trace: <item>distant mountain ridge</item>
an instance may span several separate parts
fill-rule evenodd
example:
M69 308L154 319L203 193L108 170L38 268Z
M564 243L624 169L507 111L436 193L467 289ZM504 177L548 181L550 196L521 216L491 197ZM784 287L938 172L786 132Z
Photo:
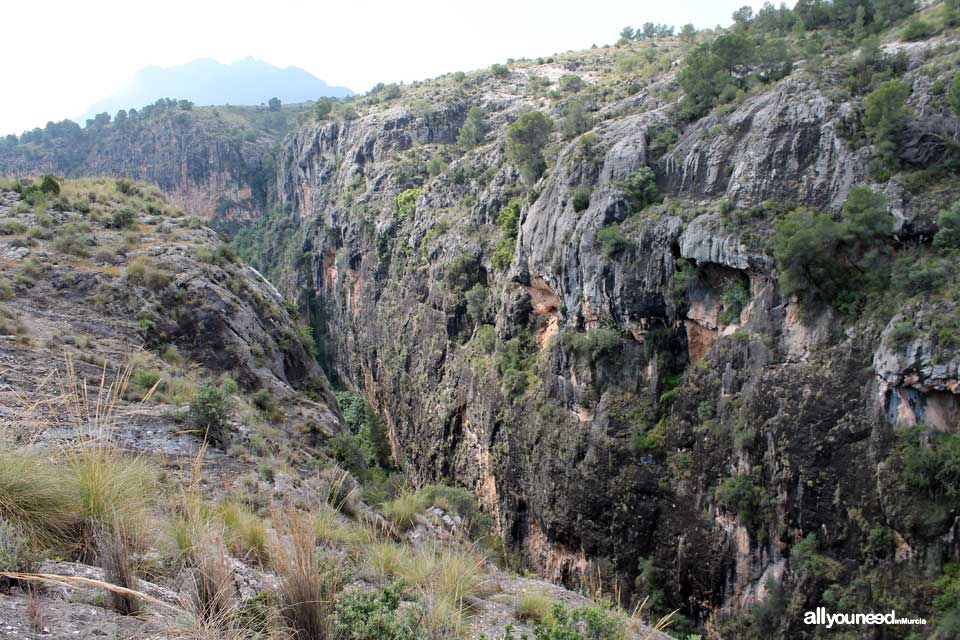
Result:
M166 68L151 66L143 68L120 90L90 106L80 119L81 123L99 113L115 114L120 109L140 108L164 97L189 100L198 105L257 105L275 97L286 103L314 100L321 96L344 97L354 94L349 88L329 85L309 72L297 67L280 68L251 57L229 64L223 64L209 58L198 59L182 65Z

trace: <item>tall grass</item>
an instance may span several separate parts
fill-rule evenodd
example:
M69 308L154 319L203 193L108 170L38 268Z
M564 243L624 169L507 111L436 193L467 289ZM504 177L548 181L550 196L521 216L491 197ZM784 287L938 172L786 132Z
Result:
M122 523L118 522L111 527L104 527L95 532L95 539L98 557L106 580L115 585L130 591L136 591L138 585L131 556L131 545ZM109 592L114 610L123 615L132 615L140 612L140 602L135 596L125 592Z
M405 492L383 505L383 514L388 519L401 531L406 531L413 528L416 523L416 519L419 514L426 509L428 505L422 496L418 493Z
M45 547L57 547L68 543L73 538L80 521L80 515L74 490L70 483L64 481L63 474L53 464L36 454L10 448L0 448L0 518L8 521Z
M234 556L244 560L254 560L262 565L268 558L268 536L266 526L262 520L248 508L238 502L230 500L224 500L219 503L217 511L225 530L225 539L227 547Z
M352 520L348 520L332 507L321 505L315 515L315 525L318 541L325 544L343 547L354 553L358 553L376 540L377 533L372 525Z
M86 381L78 377L70 357L66 361L66 375L59 380L62 404L77 431L77 444L64 450L64 460L68 471L67 480L73 486L78 498L82 524L81 543L85 552L91 551L94 544L93 536L96 528L121 525L131 543L141 548L146 546L157 494L157 473L153 465L142 456L122 452L115 440L115 432L126 420L120 408L133 369L129 367L120 369L112 380L108 380L104 365L94 397L90 395ZM152 389L145 396L146 401L152 394Z
M291 508L274 514L274 526L278 533L277 542L272 552L273 563L280 580L278 591L281 617L290 634L299 640L326 640L332 637L333 622L332 617L337 595L342 585L342 575L336 566L320 567L317 556L317 535L314 522L310 515Z
M522 621L529 621L540 623L546 622L549 618L555 601L543 590L527 590L522 593L516 598L515 605L515 616Z

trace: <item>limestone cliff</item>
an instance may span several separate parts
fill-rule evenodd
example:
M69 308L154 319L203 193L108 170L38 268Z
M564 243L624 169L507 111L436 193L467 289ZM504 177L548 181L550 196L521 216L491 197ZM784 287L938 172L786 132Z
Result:
M656 605L714 625L732 624L728 614L769 600L800 612L847 579L863 589L891 589L918 611L927 606L908 586L958 553L955 503L921 528L914 522L890 465L901 428L924 421L947 433L958 433L956 346L937 351L922 339L897 346L885 337L899 321L893 308L851 316L824 305L807 308L783 293L769 238L783 202L836 212L856 184L883 193L903 239L929 246L932 219L955 188L955 176L938 196L906 186L906 176L874 183L869 164L874 150L857 131L864 94L836 95L833 76L854 54L815 71L796 63L792 74L692 123L675 119L675 74L684 44L659 40L656 72L639 78L612 70L626 51L601 49L511 65L507 74L484 71L407 86L399 99L369 99L357 117L305 126L288 139L279 157L277 191L285 208L265 228L283 230L261 240L271 276L323 325L337 378L366 394L388 424L395 454L421 483L445 479L474 489L509 544L542 574L567 583L616 582L624 598L652 596ZM508 125L526 111L538 109L560 125L583 94L589 96L588 127L553 135L544 152L549 170L529 186L504 150ZM932 116L956 120L928 89L941 54L958 46L954 40L933 43L909 60L900 76L911 87L918 123ZM867 587L871 536L889 536L897 543L898 584ZM644 207L633 204L625 182L647 166L653 170L663 202ZM471 105L482 108L485 132L476 147L463 152L455 146ZM799 550L813 540L831 570L811 575ZM584 86L550 93L542 87L574 73ZM934 303L919 301L904 314L922 326ZM797 638L799 614L779 621L781 632ZM513 206L520 215L514 232L503 213ZM935 303L956 313L956 299ZM782 590L796 594L785 606Z

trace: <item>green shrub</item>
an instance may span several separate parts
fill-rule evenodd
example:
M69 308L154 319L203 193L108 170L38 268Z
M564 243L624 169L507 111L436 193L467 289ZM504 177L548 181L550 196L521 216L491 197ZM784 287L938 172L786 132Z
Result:
M818 540L816 534L811 533L793 546L790 552L791 563L798 571L809 574L816 578L835 580L839 575L843 565L838 562L818 552Z
M491 72L495 77L502 78L509 76L509 68L505 65L499 63L495 63L490 68Z
M496 332L494 326L489 324L483 324L478 328L474 339L478 348L482 353L489 354L494 352L496 345Z
M578 356L588 358L594 364L607 364L615 366L619 360L622 348L620 333L615 329L607 327L586 330L586 332L566 331L562 334L561 343L571 348Z
M588 187L582 186L574 190L572 201L573 207L576 212L581 212L585 210L589 207L592 193L592 189Z
M601 246L602 255L607 259L611 259L622 252L629 248L631 244L618 225L612 225L601 228L597 233L597 239Z
M152 389L161 382L161 376L160 372L154 369L139 369L130 376L130 387L134 390L140 393L141 396Z
M717 498L720 504L726 509L737 514L744 523L754 527L758 524L757 519L759 518L762 505L762 497L761 490L753 484L752 480L745 476L735 476L723 480L717 489Z
M794 210L774 222L773 251L778 267L780 285L785 295L797 294L802 299L818 299L829 303L851 282L848 268L838 261L841 243L846 237L846 229L828 215L801 208Z
M224 385L217 385L206 381L198 389L194 400L190 406L190 419L212 444L223 447L227 444L229 439L228 422L232 407L232 403L228 391Z
M127 268L127 276L131 283L142 286L156 291L162 289L168 285L172 279L172 275L165 271L156 267L151 259L145 256L139 256L131 260Z
M501 236L498 240L491 258L491 263L494 268L501 270L509 266L513 258L516 237L518 232L522 203L519 199L513 198L498 214L496 222L501 231Z
M43 194L56 196L60 194L61 189L59 180L55 176L48 174L44 174L40 180L39 189Z
M485 320L489 310L489 297L488 288L482 284L477 283L465 293L465 298L467 309L467 315L474 324L480 324Z
M899 469L899 476L910 491L922 494L932 499L948 501L955 505L960 505L960 436L946 433L928 433L924 438L925 430L923 424L918 427L904 431L900 434L893 458L896 462L893 467Z
M130 207L121 207L112 214L109 226L114 229L124 229L133 227L136 222L136 214Z
M389 520L401 531L405 531L413 528L416 523L417 516L427 508L427 506L422 496L415 493L403 493L392 500L384 504L381 509L384 516Z
M750 294L748 285L742 280L738 278L725 286L721 294L722 309L719 317L720 321L726 324L738 320L742 310L750 300Z
M554 606L554 600L543 591L535 590L526 590L517 597L515 605L515 616L522 621L530 621L536 623L548 623Z
M589 130L593 125L592 117L590 115L591 102L585 98L576 97L569 100L563 109L563 117L561 126L561 130L565 138L571 139Z
M546 168L546 162L543 155L543 150L549 141L553 126L553 122L545 115L538 111L531 111L521 115L517 120L508 127L506 135L506 156L508 161L519 167L522 180L528 184L533 184L538 180Z
M278 422L282 419L283 415L278 406L275 395L266 389L259 389L250 396L250 400L263 417L274 422Z
M934 34L934 28L929 22L918 16L914 16L909 19L902 32L902 37L908 41L914 41L928 38Z
M906 101L910 94L910 87L901 80L891 79L882 83L866 97L863 121L865 129L875 146L877 157L886 168L894 168L897 164L897 152L899 147L900 137L909 116Z
M938 217L938 221L939 229L934 238L934 245L940 249L947 250L960 249L960 200L956 200L949 208L942 211Z
M478 276L478 267L476 259L471 256L460 254L454 258L452 262L448 264L444 270L443 279L444 285L447 290L458 294L462 293L475 284Z
M569 613L562 603L555 604L548 618L543 622L536 625L534 629L534 640L622 640L628 635L628 625L625 617L610 606L599 602L588 604ZM516 640L509 627L505 632L504 640Z
M397 582L388 586L378 594L355 591L338 602L335 611L335 637L339 640L427 640L427 635L421 628L414 612L409 609L401 610L400 606L402 590L402 585Z
M483 113L479 106L474 105L468 109L464 123L459 131L457 141L458 145L465 150L469 150L474 148L482 141L485 129L483 119Z
M139 189L135 185L129 178L118 178L115 182L116 189L120 193L127 196L136 195L139 193Z
M397 195L394 201L394 211L398 218L402 221L411 217L414 213L416 209L416 204L421 192L421 188L410 188Z
M441 174L446 168L447 164L442 155L436 152L427 163L427 175L432 178Z
M323 121L329 118L335 104L335 101L329 97L320 97L315 102L312 108L311 112L315 120L319 121Z
M480 512L476 497L470 492L464 488L445 485L427 485L416 493L426 508L436 507L459 515L472 535L476 536L483 535L491 524L488 517Z
M11 235L20 235L26 233L28 229L27 225L17 220L8 220L0 224L0 235L10 236Z
M869 188L861 185L855 185L851 190L842 208L842 216L851 235L862 242L866 243L891 236L894 230L895 220L888 208L886 197L882 194L873 191Z
M917 331L913 323L909 321L905 321L896 324L891 331L889 337L892 345L901 350L917 337Z
M656 176L651 168L644 166L629 175L622 181L621 186L632 211L640 211L659 200L659 194L656 182Z
M953 78L950 87L947 100L954 114L960 115L960 73L956 73Z
M9 300L15 297L15 290L14 286L12 282L4 278L0 278L0 300Z
M687 292L697 276L697 269L695 265L683 258L677 258L675 265L675 270L671 275L670 285L669 287L671 299L677 307L682 308L686 307L687 296Z
M574 93L579 91L584 88L585 84L581 77L575 74L565 74L560 77L559 83L561 91L565 93Z

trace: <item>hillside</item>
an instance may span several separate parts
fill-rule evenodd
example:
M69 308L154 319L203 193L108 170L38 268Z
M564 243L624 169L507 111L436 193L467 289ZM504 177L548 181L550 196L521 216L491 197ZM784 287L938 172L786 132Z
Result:
M219 105L264 105L273 97L285 103L300 103L314 100L321 96L340 98L353 94L348 88L327 85L324 81L304 70L296 67L279 68L259 60L248 57L231 64L223 64L211 59L198 59L185 64L166 68L152 66L139 70L130 81L114 93L89 107L79 121L83 122L102 113L114 114L120 110L140 109L162 98L173 96L204 106Z
M118 112L115 117L103 113L84 128L69 120L0 140L0 174L15 176L38 176L46 172L69 177L96 176L120 176L152 182L171 195L177 205L206 219L219 231L232 232L242 225L258 219L271 201L275 178L275 153L280 142L288 132L297 126L309 109L309 104L283 104L276 108L227 106L197 107L188 102L161 99L143 109Z
M70 561L119 585L112 548L131 554L145 594L177 608L186 625L118 630L123 637L301 637L340 640L619 640L662 637L727 639L810 638L956 638L960 634L960 144L960 8L955 1L858 0L737 11L732 28L703 31L650 24L624 30L618 44L493 66L306 106L258 171L265 196L256 214L236 217L230 246L177 206L192 183L204 185L210 200L243 200L206 170L231 130L209 124L225 111L165 103L151 114L176 141L186 122L207 132L209 144L186 144L177 161L192 181L149 184L101 178L57 183L54 177L4 183L0 201L0 248L9 387L8 460L24 457L40 472L77 467L53 451L54 437L83 445L82 433L37 428L40 458L27 458L30 421L16 417L47 396L53 417L76 414L64 393L41 393L50 370L69 382L86 348L96 365L129 363L132 395L164 427L109 432L117 469L132 451L159 457L170 478L149 512L158 540L116 542L126 523L71 511L67 533L0 495L0 517L44 539L58 575ZM890 612L924 624L811 626L804 615L821 607L830 612ZM8 142L0 157L59 157L75 147L38 140ZM21 588L0 601L27 628L32 591ZM149 144L117 138L110 155L120 164ZM126 123L104 122L92 145L124 132ZM231 596L212 597L207 575L220 576ZM120 627L131 621L114 600L109 614ZM41 558L20 548L18 557L35 570ZM96 546L94 531L115 543Z
M599 575L629 604L649 597L656 613L679 608L689 622L716 637L824 637L831 632L802 625L803 613L819 606L845 611L908 611L931 621L924 636L953 638L957 517L958 375L956 249L958 92L956 16L937 3L918 16L841 13L840 4L742 17L732 31L652 37L380 90L352 103L349 112L298 130L286 143L278 164L281 210L236 238L238 251L326 324L323 346L338 382L365 394L388 423L393 451L421 484L450 479L473 490L507 542L542 576L575 587Z
M285 302L261 276L238 262L212 231L174 207L152 186L123 180L85 179L63 183L57 195L27 183L0 184L0 482L0 571L56 574L54 585L0 577L0 637L32 638L55 637L257 637L284 621L282 602L300 596L311 578L340 601L336 611L345 628L358 624L350 607L387 606L400 594L413 610L391 613L389 619L412 620L421 607L434 612L434 639L470 629L502 634L508 624L521 630L555 604L609 618L611 624L665 638L634 619L599 608L581 595L498 568L469 538L485 530L468 493L438 486L404 494L397 507L358 487L350 475L337 467L332 454L365 405L358 395L338 393L344 414L313 357L311 333L289 315ZM391 525L371 505L390 513L405 504L403 524ZM329 568L310 578L315 550ZM103 582L134 589L134 597L102 589ZM519 618L516 607L529 596L537 607ZM469 605L469 622L458 613ZM401 488L386 488L388 499Z

